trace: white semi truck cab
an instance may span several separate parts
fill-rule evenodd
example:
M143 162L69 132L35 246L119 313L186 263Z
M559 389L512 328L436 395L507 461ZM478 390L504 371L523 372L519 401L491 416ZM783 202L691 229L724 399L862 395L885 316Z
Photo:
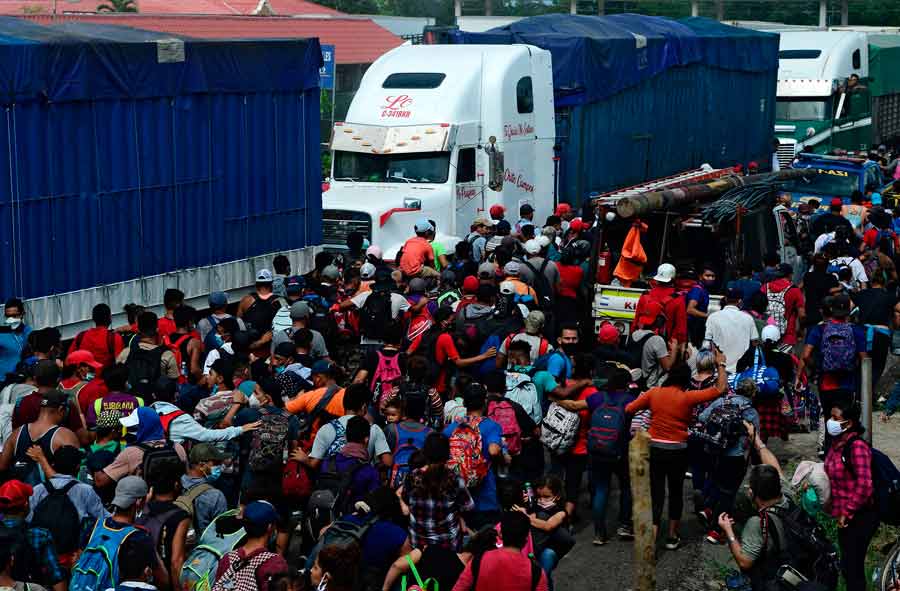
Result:
M517 222L520 204L529 203L535 208L534 220L541 224L554 207L554 152L555 131L551 53L528 45L420 45L398 47L378 59L367 71L343 121L334 125L331 141L332 171L328 188L323 194L323 244L326 249L345 250L348 235L355 230L383 249L386 259L392 260L403 243L414 234L415 221L424 217L436 221L437 239L449 249L469 233L471 222L495 204L505 205L510 224Z

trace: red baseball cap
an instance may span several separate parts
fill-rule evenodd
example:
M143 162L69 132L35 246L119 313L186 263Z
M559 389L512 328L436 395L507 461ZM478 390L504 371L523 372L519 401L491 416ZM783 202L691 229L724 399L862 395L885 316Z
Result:
M103 367L101 363L96 362L95 358L91 352L86 350L77 350L68 354L65 360L65 365L70 366L77 366L82 364L86 364L95 370L99 370Z
M489 212L490 216L495 219L499 219L504 215L506 210L504 206L497 204L490 207Z
M600 328L597 339L598 343L609 345L615 344L620 339L620 334L617 328L608 322L604 322Z
M576 219L571 221L569 225L569 231L576 232L580 232L586 230L589 226L580 219Z
M559 216L565 213L569 213L572 209L568 203L561 203L556 206L555 215Z
M463 282L463 291L466 293L473 294L477 292L479 287L480 283L477 277L471 275L466 277Z
M19 508L28 507L30 498L33 492L32 486L21 481L17 480L11 480L0 486L0 508Z
M834 197L830 202L830 206L833 207L842 207L843 205L843 201L838 197Z

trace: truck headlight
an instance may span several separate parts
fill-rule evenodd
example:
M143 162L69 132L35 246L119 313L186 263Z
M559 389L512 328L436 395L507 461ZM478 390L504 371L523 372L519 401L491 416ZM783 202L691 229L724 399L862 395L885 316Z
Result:
M806 131L806 134L807 138L812 137L815 133L815 129L812 127L808 127Z

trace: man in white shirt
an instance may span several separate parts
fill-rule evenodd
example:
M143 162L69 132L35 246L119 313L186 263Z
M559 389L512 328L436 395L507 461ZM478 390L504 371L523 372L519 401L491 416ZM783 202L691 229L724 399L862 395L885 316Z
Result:
M718 311L710 315L707 319L704 343L708 345L713 344L726 356L726 369L728 373L734 373L739 359L743 356L753 343L759 341L759 336L754 319L748 314L740 310L740 305L742 298L742 292L737 289L728 289L724 299L724 306Z

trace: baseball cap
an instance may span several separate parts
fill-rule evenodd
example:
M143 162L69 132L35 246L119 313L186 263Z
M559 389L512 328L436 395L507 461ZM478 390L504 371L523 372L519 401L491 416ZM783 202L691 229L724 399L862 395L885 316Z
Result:
M456 274L451 269L446 269L441 272L440 280L442 284L449 285L456 285Z
M331 265L327 265L321 272L321 276L325 279L332 281L337 281L340 276L340 271L337 266Z
M120 424L126 428L131 428L136 427L140 424L140 419L137 407L136 409L126 416L119 419Z
M590 227L580 219L575 219L570 223L569 230L575 232L580 232L585 230Z
M512 228L510 223L504 219L500 219L495 225L495 229L498 234L502 235L506 235L510 233Z
M256 283L269 283L273 282L273 275L269 269L259 269L256 274Z
M751 161L748 165L748 169L758 169L759 167L758 163L755 161Z
M369 280L374 278L376 271L376 267L371 263L366 262L360 268L360 275L361 279L365 280Z
M528 203L524 203L519 207L520 214L526 214L533 213L534 209L532 205Z
M100 370L103 366L95 360L93 353L87 350L79 349L68 354L65 360L65 365L69 366L72 365L78 365L85 364L96 370Z
M149 491L146 483L141 477L130 475L121 479L117 484L115 490L115 495L111 503L120 509L127 509L133 506L137 501L146 497Z
M571 206L567 203L561 203L557 205L555 211L555 215L558 216L571 212L572 210Z
M789 264L783 263L778 265L777 270L777 277L790 277L793 273L793 267Z
M278 515L273 505L266 501L253 501L247 505L244 509L242 517L244 521L260 526L267 526L278 522Z
M604 322L600 328L597 339L599 343L609 345L617 343L620 336L618 329L612 324L608 322Z
M190 463L195 464L208 461L214 461L219 462L224 461L226 456L222 453L214 446L208 443L200 443L192 446L189 456Z
M497 268L497 264L489 262L484 262L479 265L478 270L478 276L481 278L494 278L496 274Z
M725 295L726 299L730 301L738 301L743 299L744 295L742 290L735 288L727 288Z
M540 253L541 247L537 239L532 239L525 242L524 247L526 252L531 255L535 255Z
M472 226L487 226L489 227L494 225L495 221L490 219L480 216L473 220Z
M33 486L18 480L9 480L0 487L0 508L8 509L13 508L26 508L29 504L29 500L33 492Z
M330 375L333 370L332 364L328 361L320 359L313 364L311 368L311 374L325 374Z
M504 295L511 295L515 293L515 288L514 284L510 281L504 281L500 283L499 288L500 293Z
M301 292L305 284L304 278L295 275L288 278L285 282L285 287L286 293L293 294L297 294Z
M311 314L311 310L308 304L304 301L300 301L292 304L290 308L290 316L291 320L298 320L308 318Z
M413 294L421 294L426 292L427 286L425 280L421 278L417 277L412 279L409 283L409 292Z
M777 326L773 325L766 325L762 330L761 334L761 338L763 342L768 341L777 342L781 339L781 335L779 330Z
M676 269L672 264L664 263L658 266L657 273L653 279L658 282L663 283L669 283L673 281L676 275Z
M209 306L215 308L224 306L228 304L228 298L226 293L221 291L217 291L209 294L208 298L208 302Z
M296 354L296 348L295 344L291 341L285 341L278 344L274 349L273 353L278 356L288 358L293 358Z
M494 205L489 208L489 213L492 218L498 218L503 215L504 215L506 210L504 206L497 204Z
M882 200L882 196L880 193L874 192L871 196L871 203L874 205L880 205L884 202Z
M424 218L418 220L415 224L415 231L418 233L422 233L427 232L435 230L434 229L429 220Z
M470 275L464 278L462 288L465 293L473 294L477 292L479 286L479 282L477 277Z
M544 313L538 310L530 311L524 320L524 326L526 333L533 334L539 333L543 327L545 322L545 318Z
M58 389L54 389L43 394L40 405L41 407L56 408L61 408L68 405L69 397L66 393Z
M383 258L383 251L379 246L375 245L371 245L366 249L365 253L367 257L371 256L379 260Z
M518 276L520 272L520 266L518 262L514 261L508 261L504 266L504 271L507 275Z
M831 207L842 207L843 203L841 199L837 197L835 197L831 199L830 204Z

